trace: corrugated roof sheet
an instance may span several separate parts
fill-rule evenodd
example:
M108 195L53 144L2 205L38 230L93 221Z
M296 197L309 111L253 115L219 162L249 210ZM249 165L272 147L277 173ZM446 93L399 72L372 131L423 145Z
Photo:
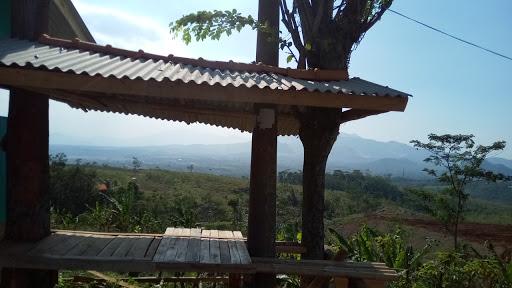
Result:
M359 107L367 107L370 102L381 99L389 102L389 99L399 100L399 105L394 110L403 110L407 102L408 94L357 78L333 81L319 81L318 79L331 79L348 78L346 71L305 70L287 69L264 65L214 61L148 54L141 51L130 51L78 41L71 41L44 37L38 42L14 39L0 39L0 68L4 67L4 78L0 79L1 84L19 86L46 94L53 99L64 102L75 108L108 112L139 115L160 119L190 123L202 123L251 132L256 122L253 103L280 103L276 106L278 113L278 131L280 135L297 135L300 127L295 111L299 97L319 100L330 103L332 108L345 103L344 95L350 95L351 99L357 99ZM38 82L40 86L31 86L37 81L31 80L32 75L48 71L63 73L73 79L86 76L99 76L104 81L113 81L112 85L124 86L128 83L117 79L134 79L151 80L147 85L171 88L162 95L147 94L147 87L135 94L131 93L110 93L100 89L91 89L89 84L76 90L73 85L47 87ZM259 92L265 88L274 93L263 91L259 94L278 99L287 95L286 101L268 102L253 102L254 98L246 101L247 91ZM186 98L173 97L173 84L194 83L204 85L186 85ZM217 92L232 89L230 93L236 93L236 102L221 98L210 99L215 88ZM211 85L211 89L202 90L206 97L189 97L197 91L191 88ZM29 72L26 76L19 76L18 70ZM387 109L377 105L370 106L374 109ZM53 75L54 79L62 79L64 75ZM81 83L88 79L80 79L76 84ZM230 88L243 86L243 90ZM93 80L94 86L98 85L97 80ZM325 98L321 98L323 93L328 93Z
M86 43L85 47L91 49L81 49L80 42L73 42L48 38L40 40L53 45L16 39L8 39L0 40L0 64L7 66L27 66L65 72L95 76L136 79L190 83L240 87L280 90L284 91L289 90L343 94L350 95L375 96L408 97L409 94L357 78L337 81L315 81L295 78L272 72L250 72L236 69L250 70L256 65L227 62L216 62L199 59L189 59L170 56L160 56L139 52L129 51ZM213 66L226 68L224 70L207 66L212 63L221 63ZM274 68L267 71L281 71L285 73L286 69ZM206 64L200 67L187 63ZM118 52L130 52L130 54Z

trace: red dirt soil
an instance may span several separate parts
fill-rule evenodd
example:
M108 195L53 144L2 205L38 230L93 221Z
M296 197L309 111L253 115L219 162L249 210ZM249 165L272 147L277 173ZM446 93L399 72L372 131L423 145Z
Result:
M369 214L359 217L350 223L343 225L343 232L350 235L356 232L359 228L361 223L368 223L371 227L382 228L388 227L392 224L397 224L405 226L421 228L428 231L447 235L447 232L442 223L434 219L425 217L414 217L410 215L405 215L397 214L387 211L380 211L375 213ZM459 236L464 240L476 243L482 243L485 241L489 241L497 246L512 247L512 225L495 224L475 223L466 222L459 225Z

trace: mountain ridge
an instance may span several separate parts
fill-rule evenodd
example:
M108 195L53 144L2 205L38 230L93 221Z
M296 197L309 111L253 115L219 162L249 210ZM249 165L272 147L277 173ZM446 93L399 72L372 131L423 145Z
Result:
M193 164L195 171L217 174L243 176L249 175L251 142L241 142L229 144L180 144L136 146L102 146L80 145L50 144L50 154L65 153L71 161L80 160L118 166L130 166L134 156L142 161L146 167L156 167L175 170L185 170ZM354 134L347 134L343 133L333 147L327 165L327 170L361 170L377 175L413 178L429 178L422 169L428 165L422 161L429 155L426 151L418 150L410 145L394 141L385 142L364 138ZM302 166L303 152L301 141L296 137L280 137L278 141L278 170L300 170ZM505 174L512 175L512 160L496 157L491 157L485 163L484 168Z

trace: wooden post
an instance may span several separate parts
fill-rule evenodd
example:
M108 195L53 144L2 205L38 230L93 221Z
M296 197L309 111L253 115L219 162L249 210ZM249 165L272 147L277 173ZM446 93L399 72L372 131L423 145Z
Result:
M257 123L254 128L252 135L251 167L248 230L248 237L247 244L250 255L257 257L275 257L276 211L277 143L277 117L275 107L271 106L254 106L257 117ZM279 52L278 41L270 38L278 38L279 18L279 0L259 0L258 15L259 22L266 22L273 32L269 34L261 31L257 32L257 42L256 61L275 66L279 65ZM274 287L276 283L275 275L269 274L257 274L252 277L252 287Z
M50 214L48 194L48 178L49 174L48 159L48 140L49 134L48 111L49 100L47 96L19 89L10 89L10 95L6 142L7 178L7 219L5 229L5 239L13 241L36 241L50 234ZM11 2L11 33L13 37L35 40L48 30L48 20L49 0L17 0ZM57 271L3 268L0 287L52 287L56 284L57 276Z

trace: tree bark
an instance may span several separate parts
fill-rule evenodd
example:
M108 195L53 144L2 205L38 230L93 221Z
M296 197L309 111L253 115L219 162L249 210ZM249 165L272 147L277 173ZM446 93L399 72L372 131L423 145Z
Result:
M303 182L302 242L307 251L303 256L306 259L324 259L324 212L325 208L324 199L326 163L332 147L336 140L339 133L339 129L341 114L341 109L309 108L306 112L301 112L300 117L301 126L299 135L304 147Z
M49 169L48 158L48 140L49 134L48 111L49 100L47 96L19 89L10 89L9 110L6 139L7 181L7 218L4 239L14 241L38 241L50 234L50 214L48 192ZM48 32L49 11L49 0L12 0L11 36L19 38L34 40L44 33ZM0 287L53 287L57 281L57 271L3 268Z

